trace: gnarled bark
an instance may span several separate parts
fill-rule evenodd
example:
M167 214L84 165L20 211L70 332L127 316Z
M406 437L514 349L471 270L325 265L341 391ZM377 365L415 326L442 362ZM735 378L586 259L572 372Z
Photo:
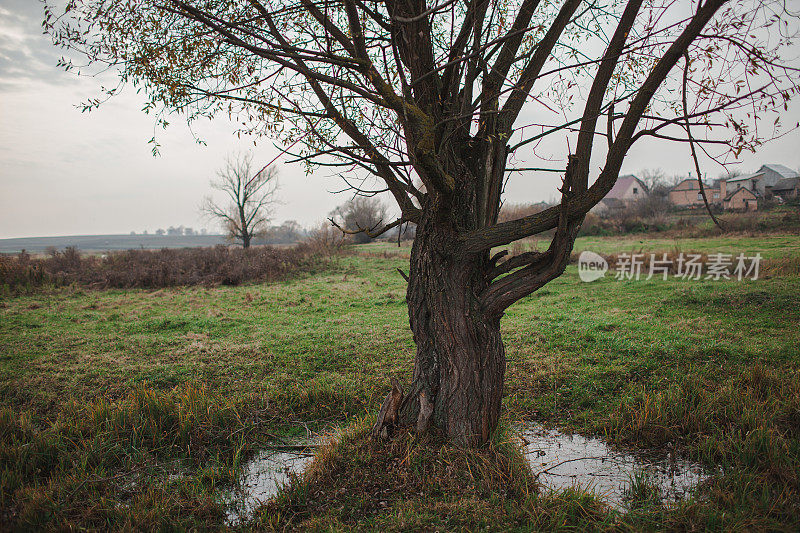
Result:
M410 278L407 293L410 325L417 347L412 383L400 406L398 424L422 431L435 428L459 445L476 446L486 442L499 421L505 365L505 356L499 328L499 317L489 317L482 308L479 295L487 286L486 272L489 266L487 254L462 255L452 244L458 242L449 230L446 222L431 218L421 221L412 250Z

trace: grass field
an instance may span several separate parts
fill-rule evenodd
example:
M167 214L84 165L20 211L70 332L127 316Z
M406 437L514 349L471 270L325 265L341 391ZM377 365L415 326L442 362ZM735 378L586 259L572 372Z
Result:
M587 250L604 255L620 253L690 252L734 254L743 253L748 256L759 253L765 258L800 257L800 235L767 235L761 236L727 235L705 238L667 238L649 235L628 235L608 237L580 237L575 241L574 251L578 253ZM407 257L410 253L410 242L405 241L398 247L396 243L372 243L360 246L359 250L363 255L394 256ZM549 239L527 239L519 244L526 250L543 250L547 248Z
M386 244L360 249L368 254L341 257L325 272L278 283L235 287L92 291L75 288L0 300L0 524L8 528L173 529L222 527L224 512L214 492L233 481L243 460L276 437L316 428L350 425L346 438L323 453L305 480L298 480L258 517L258 527L282 529L571 529L797 529L800 516L800 278L779 276L753 281L579 281L575 268L510 309L502 323L508 362L503 428L487 451L473 452L429 445L404 435L385 449L364 436L392 375L408 383L414 353L405 304L405 282L395 269L407 263ZM515 450L512 428L520 420L537 421L641 448L671 449L717 471L692 500L676 506L648 505L622 516L582 493L539 497ZM576 248L601 252L682 250L687 251L761 253L767 257L800 256L800 236L774 236L744 239L720 238L685 241L580 239Z

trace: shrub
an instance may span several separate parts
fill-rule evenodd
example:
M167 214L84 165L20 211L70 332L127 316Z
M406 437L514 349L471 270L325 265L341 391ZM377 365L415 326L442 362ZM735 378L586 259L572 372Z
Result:
M515 204L511 203L503 205L498 216L498 222L505 222L518 219L538 213L548 208L548 204L542 202L535 204Z
M324 254L337 254L341 252L346 244L351 242L350 236L342 232L329 223L323 222L309 232L308 236L304 242L312 249Z
M47 258L33 259L27 254L21 254L17 257L0 257L0 292L26 292L46 285L59 286L75 284L92 288L158 288L185 285L236 285L246 282L266 282L284 279L293 273L309 271L325 266L334 252L328 247L313 242L285 248L262 246L245 249L225 247L148 250L129 250L109 253L102 256L82 256L76 248L68 248L61 252L53 251Z

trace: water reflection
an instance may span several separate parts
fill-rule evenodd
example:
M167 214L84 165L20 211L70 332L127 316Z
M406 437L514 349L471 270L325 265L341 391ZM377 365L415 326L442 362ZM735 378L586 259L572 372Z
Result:
M631 480L636 476L645 476L649 484L658 489L662 501L673 502L687 498L691 490L709 476L698 464L666 457L657 458L643 454L633 454L614 449L601 439L568 434L536 425L524 426L522 434L525 443L524 453L540 483L551 490L561 490L572 487L593 491L597 496L617 509L624 510L628 508L627 496L631 488Z
M262 450L243 466L239 484L221 495L226 507L226 524L234 525L251 520L255 510L278 492L279 488L288 482L292 473L300 475L313 457L315 441L304 439L280 445L275 448Z
M521 430L524 446L524 453L539 481L544 487L557 491L573 487L592 491L601 499L617 509L626 510L631 506L628 498L632 477L645 475L649 484L656 489L661 500L667 502L686 499L693 488L709 476L700 465L686 461L637 453L629 453L613 448L601 439L569 434L535 425L524 425ZM322 437L317 436L307 439L299 439L261 451L243 466L239 484L221 495L227 510L227 525L234 525L249 521L257 508L278 492L279 488L289 480L291 473L300 474L311 461L316 446L326 441Z

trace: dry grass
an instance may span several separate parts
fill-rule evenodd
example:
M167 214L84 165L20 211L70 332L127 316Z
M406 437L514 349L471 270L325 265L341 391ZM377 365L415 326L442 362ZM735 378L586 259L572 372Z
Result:
M314 271L324 268L331 256L341 252L341 246L324 240L316 240L288 248L261 246L244 249L226 247L149 250L132 250L112 252L102 256L85 256L73 247L60 252L55 251L47 258L33 258L24 252L15 257L0 256L0 291L15 293L30 291L45 286L60 286L74 284L97 289L118 288L159 288L186 285L238 285L245 282L270 282L283 279L293 273Z
M477 517L489 524L522 524L526 518L517 505L534 497L536 490L535 480L520 451L517 439L502 431L498 432L489 446L481 450L468 450L451 446L436 436L429 435L419 438L404 430L387 442L371 439L369 426L371 418L355 422L330 444L318 451L314 461L301 480L297 479L261 512L256 527L279 530L323 530L345 528L397 531L439 529L450 530L475 526Z
M728 525L739 523L734 529L764 528L769 522L780 528L800 525L800 472L797 461L800 456L800 370L777 371L757 364L720 382L713 379L701 370L689 371L685 378L659 391L649 391L643 387L616 407L608 422L607 431L623 440L642 446L687 448L695 458L714 466L724 476L714 477L706 491L709 506L729 510L731 521ZM754 526L754 516L759 516L759 526Z
M771 258L764 261L762 273L768 276L777 276L800 277L800 257L791 257L775 258Z
M111 527L122 530L151 530L168 517L173 529L196 529L199 524L222 520L223 510L213 497L217 484L234 482L240 459L266 438L250 406L213 397L204 387L185 385L167 393L140 387L119 401L100 400L69 405L53 421L36 421L30 412L19 412L6 408L0 409L0 530L70 530L76 527L92 530L107 530Z
M708 214L704 209L673 211L659 217L640 216L633 210L623 210L610 216L599 216L589 213L581 227L581 236L604 236L647 233L669 237L693 238L718 236L723 234L730 235L756 236L768 234L778 234L797 231L800 227L800 210L795 206L786 205L754 212L727 212L716 215L723 226L722 230L715 225Z

